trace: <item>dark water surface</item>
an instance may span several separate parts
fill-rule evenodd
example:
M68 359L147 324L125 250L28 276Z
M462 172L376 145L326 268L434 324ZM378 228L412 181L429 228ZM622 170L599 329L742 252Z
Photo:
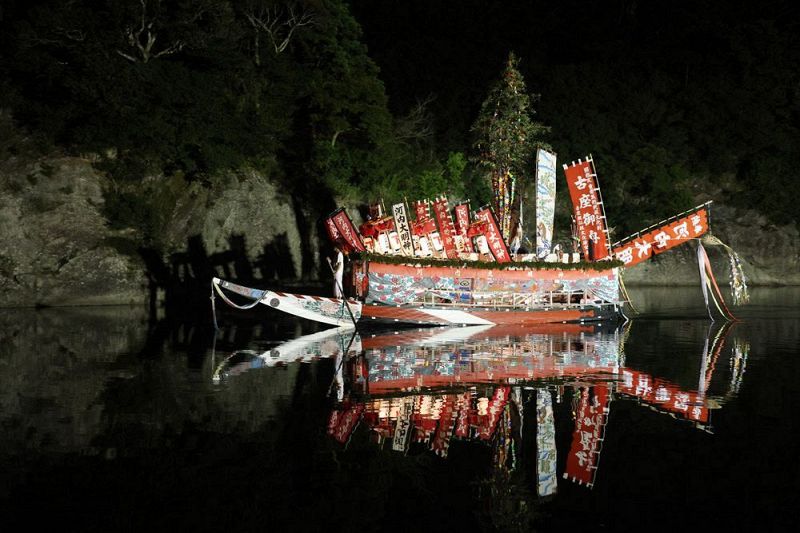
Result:
M534 330L471 328L362 331L357 337L278 316L268 309L245 315L223 314L216 337L206 312L154 321L140 308L83 308L0 311L0 530L19 531L52 524L61 531L453 531L567 531L584 528L618 531L696 531L714 526L729 531L793 531L800 516L797 401L800 396L800 289L755 289L749 306L735 311L742 320L733 324L711 323L700 304L699 289L632 289L641 314L620 328L551 327Z

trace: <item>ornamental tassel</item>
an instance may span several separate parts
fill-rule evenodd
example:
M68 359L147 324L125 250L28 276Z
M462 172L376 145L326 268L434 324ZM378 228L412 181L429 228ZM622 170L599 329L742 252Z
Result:
M743 305L749 301L749 295L746 277L743 270L739 256L732 248L725 244L717 237L709 233L703 236L702 240L708 245L718 245L723 247L728 253L731 268L730 277L730 285L733 305Z

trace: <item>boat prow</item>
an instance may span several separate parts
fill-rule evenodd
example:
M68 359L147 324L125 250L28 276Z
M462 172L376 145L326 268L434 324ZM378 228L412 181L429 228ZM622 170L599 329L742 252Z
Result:
M354 328L361 315L362 303L358 301L289 293L251 288L240 285L214 277L211 282L214 290L228 305L240 309L248 309L260 304L279 310L292 315L318 322L346 328ZM237 304L226 295L222 289L246 298L249 302L242 304Z

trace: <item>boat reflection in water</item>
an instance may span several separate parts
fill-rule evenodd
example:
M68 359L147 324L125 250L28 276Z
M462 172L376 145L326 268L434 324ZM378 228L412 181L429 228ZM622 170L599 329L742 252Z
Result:
M334 329L295 339L267 352L237 352L216 368L215 381L249 369L328 357L335 358L335 371L330 390L337 401L328 418L327 434L344 447L356 430L369 432L374 445L398 454L428 451L446 459L452 442L478 442L490 447L494 475L506 476L520 465L535 474L535 493L542 498L556 493L559 476L591 489L597 473L607 421L615 398L634 398L641 404L710 432L711 411L724 403L726 397L707 394L714 368L722 365L720 357L730 325L711 328L702 351L697 388L688 391L670 381L626 365L624 347L632 322L617 329L575 324L545 325L537 327L487 326L417 329L363 336L346 329ZM747 345L736 343L731 351L729 394L737 392L746 363ZM559 460L556 442L556 412L569 415L572 435L567 455Z

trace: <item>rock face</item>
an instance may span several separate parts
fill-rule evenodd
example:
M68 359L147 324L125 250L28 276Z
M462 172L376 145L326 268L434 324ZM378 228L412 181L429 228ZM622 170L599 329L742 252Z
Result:
M0 306L13 306L142 303L146 294L142 263L135 254L125 255L116 249L114 243L119 234L108 229L101 211L103 200L100 178L86 160L62 157L25 162L12 159L0 163L0 295Z

